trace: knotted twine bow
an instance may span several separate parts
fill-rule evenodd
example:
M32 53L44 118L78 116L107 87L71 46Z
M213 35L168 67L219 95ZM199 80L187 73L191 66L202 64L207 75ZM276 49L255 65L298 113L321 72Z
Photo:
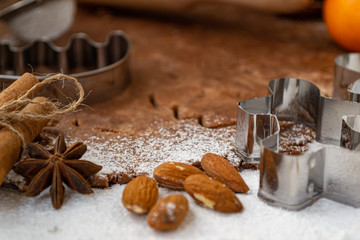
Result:
M84 90L83 88L76 78L68 76L64 74L56 74L56 75L49 77L42 81L34 85L31 89L27 90L25 94L18 98L5 103L0 106L0 126L8 129L16 134L19 138L21 142L22 148L20 159L23 155L26 148L26 144L24 136L11 125L11 121L35 120L50 119L55 117L75 110L81 103L84 99ZM36 102L28 97L32 96L35 90L47 84L49 84L60 80L67 80L73 82L78 91L78 99L62 107L58 101L54 101ZM34 104L43 105L47 112L43 114L39 114L28 112L21 112L21 107L29 103Z

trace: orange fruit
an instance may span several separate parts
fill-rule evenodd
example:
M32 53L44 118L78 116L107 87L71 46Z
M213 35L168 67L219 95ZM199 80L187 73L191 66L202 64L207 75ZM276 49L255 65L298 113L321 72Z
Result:
M360 0L325 0L323 7L323 15L325 23L330 34L334 41L347 50L350 51L360 52Z

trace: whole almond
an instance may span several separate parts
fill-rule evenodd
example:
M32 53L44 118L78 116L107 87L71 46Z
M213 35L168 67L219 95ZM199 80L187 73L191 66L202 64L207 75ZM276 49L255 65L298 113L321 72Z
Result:
M148 177L144 176L139 176L134 179L128 183L123 192L122 198L122 202L125 208L131 212L138 214L143 214L147 213L150 209L156 202L158 198L158 188L156 182L152 179Z
M203 174L205 175L201 170L191 165L183 163L175 162L168 162L161 164L155 168L153 176L160 186L168 188L175 190L184 190L184 183L186 178L191 175L196 174Z
M147 220L149 226L157 230L171 230L177 228L182 222L186 216L188 212L188 200L183 195L179 194L173 194L159 200L151 210L149 213Z
M211 177L223 183L229 187L232 191L239 193L245 193L249 191L249 188L237 170L224 158L218 155L210 153L206 153L203 157L201 161L201 166L206 173Z
M242 205L231 189L221 183L217 181L212 179L205 175L190 175L185 181L184 187L186 191L196 202L205 206L211 209L224 212L238 212L242 211Z

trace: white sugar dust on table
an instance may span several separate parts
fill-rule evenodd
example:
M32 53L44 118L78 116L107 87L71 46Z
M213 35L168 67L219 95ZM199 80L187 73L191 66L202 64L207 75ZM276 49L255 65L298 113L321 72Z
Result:
M59 210L54 210L49 202L49 195L47 191L42 192L38 198L27 198L13 190L3 188L0 192L0 212L1 216L0 223L0 239L136 239L234 239L357 239L360 234L360 226L358 222L360 210L324 199L319 201L312 206L299 212L294 212L268 206L257 198L258 180L258 171L247 170L241 173L251 190L248 194L236 194L245 207L243 213L227 214L213 211L198 205L184 192L189 201L189 213L180 227L174 231L168 232L156 232L147 225L145 216L136 216L127 211L121 204L121 196L125 185L115 185L110 189L94 189L95 194L89 195L83 195L67 190L63 207ZM160 198L175 192L160 187Z
M176 125L156 127L135 137L133 136L114 136L109 138L109 136L95 137L91 137L83 143L88 145L88 150L82 158L103 166L103 168L99 174L110 174L124 172L130 172L134 175L138 174L152 176L154 169L160 164L164 162L182 162L191 164L200 162L202 157L205 153L212 152L227 158L234 166L240 165L240 159L234 154L235 126L216 129L211 129L203 127L192 120L178 121Z
M121 198L125 185L116 184L107 189L94 189L94 194L85 195L66 189L65 193L64 204L60 210L54 210L49 200L49 193L46 189L39 196L32 198L27 198L17 191L4 188L0 188L0 239L145 239L198 239L203 240L222 239L357 239L360 235L360 210L325 199L320 200L310 207L298 212L289 211L269 206L256 197L259 186L259 171L245 170L240 173L251 190L246 194L236 194L244 207L243 212L228 214L214 211L197 205L187 193L160 188L159 199L174 193L182 193L189 200L189 213L182 224L176 230L168 232L158 232L152 229L147 225L146 216L136 216L127 211L121 203ZM235 128L209 129L184 121L179 121L179 125L172 128L160 128L150 133L145 133L139 136L122 138L116 136L107 140L91 136L87 142L89 150L83 158L104 166L101 174L107 174L112 172L132 170L136 173L144 173L152 176L153 169L164 161L175 161L191 163L199 161L205 153L212 152L226 157L234 165L238 165L240 160L233 151Z
M81 158L87 160L102 166L103 168L97 175L111 180L111 176L120 175L124 173L132 177L139 175L143 175L152 176L154 169L163 162L182 162L191 164L200 162L203 155L209 152L215 153L228 159L231 164L235 166L239 166L240 160L234 153L235 126L231 126L217 129L211 129L203 127L193 120L182 120L175 123L165 123L156 125L149 130L136 135L129 135L121 136L113 134L98 136L90 136L86 139L73 139L67 143L70 144L81 141L87 145L87 151ZM26 181L20 176L12 172L4 182L12 184L22 189Z

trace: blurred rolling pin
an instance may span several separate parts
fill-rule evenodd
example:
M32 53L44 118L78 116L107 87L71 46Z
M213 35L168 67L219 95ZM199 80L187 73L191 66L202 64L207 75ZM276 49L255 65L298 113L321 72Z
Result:
M231 4L231 5L248 7L268 12L279 13L292 13L300 11L305 9L311 5L315 0L78 0L78 2L83 3L87 3L111 6L115 6L136 9L156 11L184 11L196 5L217 4Z

